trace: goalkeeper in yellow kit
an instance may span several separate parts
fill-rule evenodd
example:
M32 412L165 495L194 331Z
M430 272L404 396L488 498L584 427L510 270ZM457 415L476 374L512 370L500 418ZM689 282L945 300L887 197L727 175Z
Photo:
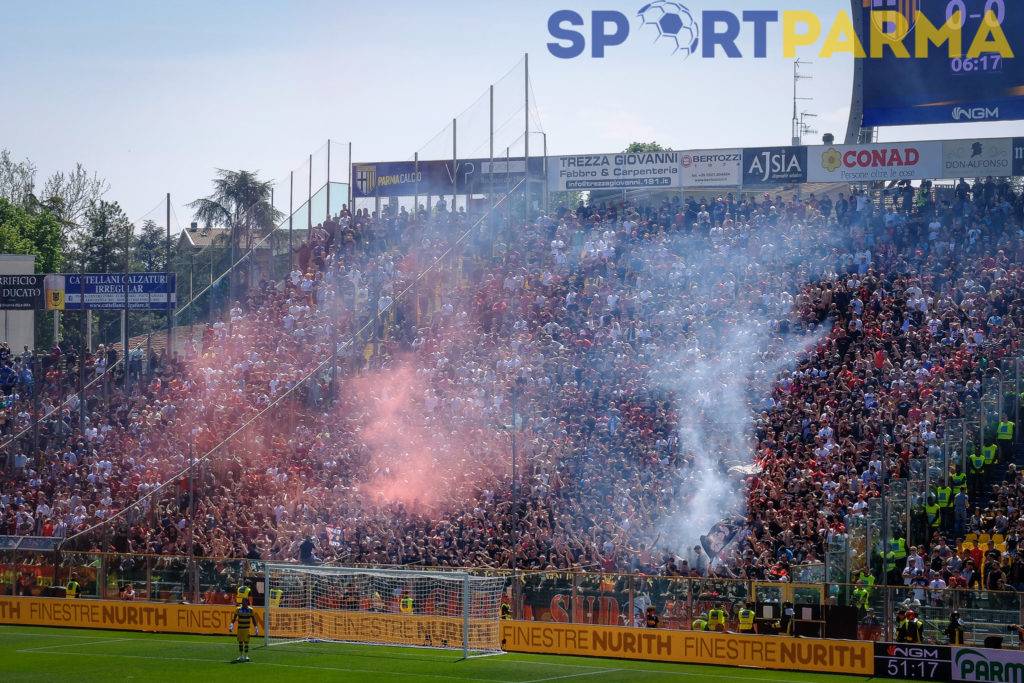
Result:
M234 662L238 663L251 661L248 656L250 639L250 634L259 636L259 631L255 611L251 608L249 598L244 598L239 608L235 610L232 621L229 627L229 631L236 631L239 651L239 656Z

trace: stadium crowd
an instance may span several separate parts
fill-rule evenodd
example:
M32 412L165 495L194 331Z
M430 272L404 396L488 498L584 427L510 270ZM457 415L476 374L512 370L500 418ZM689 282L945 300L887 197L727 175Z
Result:
M37 379L27 355L0 348L1 434L11 441L0 485L0 533L67 537L71 549L165 554L241 557L319 562L568 569L787 580L794 567L822 561L828 543L846 532L887 480L908 478L912 462L940 446L945 420L961 416L963 400L979 395L986 371L1020 351L1024 285L1021 194L1002 180L986 179L942 189L904 185L883 192L711 197L641 206L596 200L518 223L480 222L465 212L342 213L312 231L286 280L255 285L183 355L138 361L139 380L126 392L117 380L88 396L86 429L79 429L74 351L54 347ZM950 498L950 511L929 528L928 548L909 548L889 578L916 588L963 585L1024 588L1024 567L1018 562L1024 477L1014 468L982 507L984 487ZM967 533L1001 533L1004 549L962 551L957 541ZM117 373L117 351L86 356L89 378ZM33 454L32 397L38 394L42 414L40 459Z

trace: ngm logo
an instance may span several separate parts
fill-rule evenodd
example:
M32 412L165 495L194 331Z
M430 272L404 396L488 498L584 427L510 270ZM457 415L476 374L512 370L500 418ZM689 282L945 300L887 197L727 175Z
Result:
M951 59L996 54L1003 58L1014 58L1014 52L1002 27L1006 12L1005 0L987 0L984 11L968 16L981 19L972 34L967 25L968 10L962 0L952 0L947 6L943 21L933 22L920 8L920 0L863 0L865 11L870 12L865 45L848 12L840 12L830 21L823 22L817 13L809 10L747 10L738 14L727 10L708 9L698 13L684 4L670 0L655 0L641 6L632 18L617 10L592 10L589 17L590 57L604 58L608 49L622 45L630 38L634 27L665 48L667 54L688 58L693 55L708 59L721 55L734 59L745 57L737 43L743 36L753 36L753 58L764 59L769 56L769 27L781 24L781 55L788 60L797 57L799 49L818 45L817 57L827 58L840 54L850 54L858 58L884 58L888 53L898 58L927 58L933 49L942 49ZM578 11L565 9L554 12L548 19L548 32L555 41L546 45L554 57L570 59L582 56L587 49L586 19Z

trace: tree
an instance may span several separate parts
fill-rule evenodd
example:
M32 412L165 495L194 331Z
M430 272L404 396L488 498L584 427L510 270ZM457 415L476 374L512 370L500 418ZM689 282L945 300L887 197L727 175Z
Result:
M58 172L50 176L44 184L41 202L54 213L65 226L67 238L81 227L81 222L87 211L109 191L109 183L94 172L91 176L79 162L69 173Z
M37 273L46 273L59 272L63 264L63 254L60 224L56 217L47 212L32 213L23 207L18 206L4 198L0 198L0 252L36 256L35 269Z
M0 151L0 197L12 204L19 207L26 207L34 191L34 180L37 169L28 158L20 162L13 160L9 151L4 149Z
M117 202L109 202L101 200L87 210L85 216L85 228L77 244L71 267L76 270L81 269L84 254L84 268L89 272L123 272L133 265L128 257L133 247L134 227L123 210Z
M663 152L666 151L671 151L656 142L633 142L626 148L625 153Z
M272 181L260 180L256 171L217 169L217 177L213 180L214 192L207 197L197 199L188 205L194 212L194 218L208 227L220 226L229 229L230 264L237 263L239 250L248 251L257 239L269 233L284 215L271 205ZM234 298L237 287L237 273L232 272L229 298Z
M137 269L146 272L159 272L164 270L167 264L166 239L164 229L151 219L147 219L143 223L137 242L136 257Z
M49 211L63 226L63 238L67 246L81 227L81 223L88 209L105 195L110 185L95 173L90 174L79 162L71 172L56 172L45 181L41 194L36 194L36 166L28 159L18 162L13 160L9 151L4 149L0 151L0 197L15 205L34 212Z

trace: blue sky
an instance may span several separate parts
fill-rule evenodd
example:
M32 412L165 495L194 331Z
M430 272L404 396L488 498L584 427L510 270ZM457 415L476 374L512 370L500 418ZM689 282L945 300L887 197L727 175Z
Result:
M254 168L286 185L289 169L306 174L305 156L331 140L354 143L355 161L406 159L421 149L421 158L450 156L451 142L444 134L430 142L460 112L470 106L459 147L486 155L486 103L477 99L528 52L537 111L552 154L615 151L634 140L654 140L678 149L789 143L793 63L776 56L765 60L681 60L647 39L635 26L631 40L602 59L560 60L547 53L547 18L556 9L617 9L632 17L642 2L561 0L508 2L296 0L291 2L167 0L158 3L105 0L98 2L6 2L0 54L7 94L0 109L0 146L36 162L43 174L81 162L111 181L109 198L119 200L133 219L141 217L171 191L177 220L183 228L190 218L183 204L207 192L214 168ZM814 127L843 137L853 64L849 58L818 60L810 53L812 80L802 83L802 94L816 98L803 106L819 115ZM884 129L882 140L1024 134L1024 122ZM847 0L819 0L814 3L688 0L692 9L781 9L813 7L827 17L848 6ZM505 133L522 131L522 115L516 113L523 81L517 72L499 84L498 122L512 116ZM334 151L334 175L345 169L341 145ZM323 175L320 151L314 186Z

